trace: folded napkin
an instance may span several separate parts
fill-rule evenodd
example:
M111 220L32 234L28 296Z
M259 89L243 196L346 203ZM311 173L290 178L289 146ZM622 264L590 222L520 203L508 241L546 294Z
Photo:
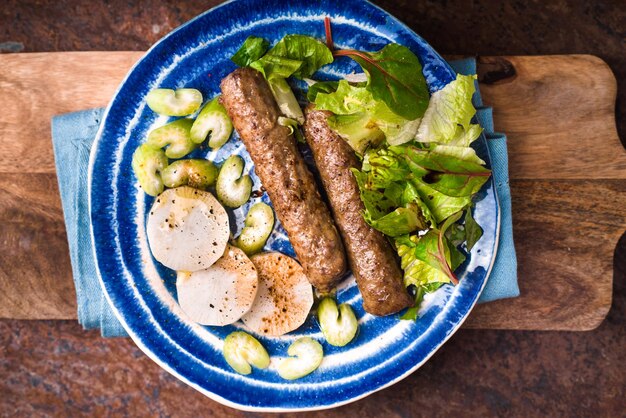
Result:
M90 220L88 206L88 181L87 176L90 150L98 129L104 109L93 109L52 117L52 136L56 168L65 221L74 281L76 287L79 323L86 329L100 328L103 337L124 336L128 335L113 313L111 307L105 297L98 279L90 233Z
M52 120L52 136L59 187L62 201L74 281L77 295L79 323L86 329L100 328L103 337L124 336L128 335L114 314L103 293L97 274L90 235L87 189L87 174L90 150L101 120L104 109L93 109L56 116ZM515 297L519 295L517 280L517 265L513 240L511 220L511 202L508 181L508 160L505 134L494 133L491 109L483 106L478 88L473 100L477 110L477 120L484 129L492 159L491 163L501 210L501 231L496 260L479 302L484 302L505 298ZM452 67L461 74L476 74L476 66L474 58L452 62Z
M509 184L507 141L505 134L494 132L492 108L483 106L478 84L476 80L476 91L472 101L477 110L476 119L483 128L491 158L491 168L495 183L500 209L500 234L495 262L493 266L484 289L479 299L478 303L520 296L517 278L517 262L513 238L511 207L511 198ZM453 69L458 73L465 75L476 74L476 62L474 58L449 62Z

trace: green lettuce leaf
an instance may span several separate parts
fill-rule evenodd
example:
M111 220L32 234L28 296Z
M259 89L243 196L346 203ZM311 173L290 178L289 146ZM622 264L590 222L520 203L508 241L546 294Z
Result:
M382 101L373 101L373 106L370 107L369 111L372 116L372 120L385 135L386 142L391 145L400 145L408 142L414 139L422 119L417 118L413 120L409 120L397 115Z
M349 115L357 113L367 112L375 106L375 102L370 92L363 87L354 86L350 84L345 80L339 80L336 90L326 93L322 92L318 92L315 98L315 104L317 109L330 111L336 115Z
M265 54L269 47L269 42L262 38L254 36L249 36L244 42L237 52L231 57L231 60L240 67L247 67L253 62L258 60Z
M286 78L292 75L298 78L302 78L311 77L320 67L333 62L333 55L326 45L312 37L301 35L286 35L262 57L251 64L252 67L262 72L268 80L274 77L279 77Z
M262 73L267 80L270 81L274 79L285 79L296 73L302 65L302 61L291 59L284 57L266 54L266 55L250 64L251 67Z
M446 237L451 245L457 247L464 243L466 241L465 230L464 226L460 224L456 223L451 226L446 232Z
M450 216L468 207L471 203L471 197L470 195L459 197L449 196L433 188L422 180L416 180L412 182L420 195L421 199L428 208L434 219L436 224L440 223Z
M431 229L424 236L412 235L406 235L396 238L395 243L398 254L401 259L401 266L404 271L404 283L407 287L413 285L418 287L428 283L445 283L452 282L456 284L458 280L454 274L454 265L459 265L463 261L459 256L460 252L455 248L453 255L445 235L447 229L461 218L462 212L458 212L447 219L439 229Z
M396 209L392 212L385 215L377 219L372 219L366 214L365 220L370 226L388 236L394 237L411 233L417 230L425 227L419 219L416 208L401 208Z
M249 37L233 57L233 61L241 66L250 66L263 74L270 86L273 94L283 114L288 118L296 120L300 124L304 122L304 116L295 96L286 79L291 76L302 78L309 77L322 66L330 63L334 60L332 53L327 46L311 37L302 35L286 35L278 43L267 52L267 44L262 38Z
M323 81L321 82L317 82L310 86L309 87L307 93L307 98L310 103L315 103L316 99L318 93L331 93L336 91L338 87L338 81Z
M288 128L291 136L292 134L296 140L301 143L306 143L306 142L301 131L300 132L299 124L297 120L286 117L280 116L278 119L278 125L284 126Z
M420 123L419 119L413 120L408 120L396 114L383 102L375 99L370 91L366 87L350 85L345 79L338 82L336 90L327 93L320 91L314 92L316 108L323 110L327 110L333 113L336 119L328 121L331 127L351 145L355 151L361 153L369 146L376 145L383 134L388 143L396 145L402 144L412 140L416 134Z
M390 199L382 192L376 189L371 189L368 185L368 177L367 173L355 169L351 169L352 172L356 180L359 187L361 199L365 207L366 212L365 216L371 219L378 219L384 216L395 208L395 202Z
M388 187L395 182L398 182L401 186L409 179L412 173L408 165L401 158L384 148L370 150L364 154L363 159L362 169L368 173L368 187L373 188L383 189ZM427 171L424 171L416 176L420 177L428 173Z
M420 142L435 142L445 144L455 141L465 146L469 145L469 139L478 131L478 127L470 127L470 122L476 111L471 101L475 88L474 80L477 76L466 76L458 74L456 79L437 92L433 93L417 133L416 140ZM465 133L470 130L469 134Z
M402 320L417 320L420 307L422 302L424 298L425 293L424 288L420 286L416 290L416 292L413 306L407 309L404 314L399 318Z
M418 317L420 307L425 295L435 291L446 283L440 282L432 282L421 285L416 288L415 301L413 306L407 309L400 319L405 320L416 320Z
M464 228L466 240L466 248L469 253L476 243L481 237L483 233L482 229L474 219L471 212L471 208L467 208L465 216L465 223Z
M357 153L362 154L368 147L380 145L384 139L384 133L373 123L369 114L365 112L361 112L348 115L333 115L327 119L328 125L332 129L348 143Z
M477 124L470 124L468 128L466 129L459 125L456 130L455 135L448 142L447 140L447 145L454 146L465 147L469 147L471 143L479 137L483 130L481 126Z
M423 115L427 108L429 100L429 93L419 60L409 49L401 45L392 43L387 45L381 50L374 53L350 50L335 51L335 56L348 56L358 62L368 77L367 90L371 92L375 100L384 102L392 112L408 120L415 120Z
M489 178L491 171L483 166L484 162L479 158L471 147L462 147L442 145L435 145L428 148L420 148L413 146L390 147L389 152L408 162L417 176L422 177L429 187L449 196L458 197L469 196L477 192ZM417 170L421 170L425 174L417 175Z
M461 162L460 164L469 165L472 167L482 166L486 163L478 156L473 148L469 146L460 146L448 144L447 145L437 144L432 144L427 148L434 156L440 160L447 158L450 161L445 165L457 165L452 161L457 160ZM432 169L437 170L434 166Z
M395 242L396 246L397 252L401 259L401 267L404 272L404 283L406 287L413 285L419 288L424 285L430 283L449 283L450 279L442 270L437 262L435 262L434 256L428 256L428 249L437 252L437 238L435 233L430 232L420 238L416 234L408 237L397 238ZM426 261L422 259L426 257Z

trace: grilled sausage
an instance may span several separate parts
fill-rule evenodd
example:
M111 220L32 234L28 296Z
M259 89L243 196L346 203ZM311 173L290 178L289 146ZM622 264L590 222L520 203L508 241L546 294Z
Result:
M322 292L330 291L338 282L347 268L347 263L342 242L329 211L318 190L313 176L307 167L287 127L279 125L278 118L281 114L267 82L259 72L250 68L239 68L222 80L221 85L222 96L221 100L250 155L255 164L255 171L261 180L272 202L277 215L286 230L298 258L310 282Z
M327 119L330 113L325 111L315 110L314 106L310 105L305 110L306 121L304 125L305 137L311 149L331 205L335 220L343 238L350 266L362 296L364 309L371 314L382 316L397 312L411 305L412 301L402 282L403 275L391 246L383 234L368 225L362 215L364 206L360 198L359 189L351 169L361 167L352 148L328 126Z

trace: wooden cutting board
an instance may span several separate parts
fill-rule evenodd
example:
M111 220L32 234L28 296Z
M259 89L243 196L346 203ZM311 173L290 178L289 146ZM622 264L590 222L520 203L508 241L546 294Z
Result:
M626 228L626 152L618 139L615 123L616 80L605 62L589 54L562 56L480 57L478 67L485 104L493 106L496 129L508 134L514 230L521 297L477 306L466 322L466 327L481 328L551 330L587 330L598 326L610 309L613 277L613 254L617 241ZM61 206L56 179L50 132L50 118L57 114L106 105L126 73L143 52L69 52L0 55L0 184L0 317L26 319L76 319L76 303Z

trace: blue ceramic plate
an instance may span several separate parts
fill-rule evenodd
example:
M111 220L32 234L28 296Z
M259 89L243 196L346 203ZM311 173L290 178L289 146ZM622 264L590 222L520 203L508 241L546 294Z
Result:
M359 319L360 331L356 339L343 349L325 343L316 323L312 318L298 330L280 338L259 338L272 357L271 367L244 376L234 373L222 357L222 339L235 329L244 328L241 323L225 327L203 327L189 321L176 303L175 274L152 259L145 233L145 219L153 199L141 191L131 170L131 155L151 129L166 122L167 118L157 116L145 104L145 95L155 87L195 87L208 99L219 93L219 81L236 67L229 59L249 35L261 36L275 42L286 34L300 33L324 38L324 16L332 17L333 35L337 47L375 51L393 41L407 46L420 57L431 92L440 89L456 76L446 62L422 39L397 20L372 4L358 0L312 2L242 0L229 2L209 11L178 28L153 46L128 74L109 106L92 151L90 165L90 209L96 258L103 288L117 315L132 338L144 352L165 369L209 397L227 405L244 410L285 411L329 408L356 400L402 379L422 365L459 327L479 298L494 259L499 229L499 209L492 182L487 184L476 200L475 218L484 229L484 234L461 269L459 286L446 286L426 297L419 321L400 321L397 316L378 318L363 312L359 293L351 276L346 279L338 291L338 301L351 303ZM281 380L275 366L295 338L308 335L323 343L325 357L321 367L309 376L293 382ZM221 163L231 152L243 155L258 190L260 185L247 152L236 135L218 153L202 148L195 153ZM334 78L358 69L349 59L343 59L319 74L318 78ZM281 226L277 226L266 248L294 254ZM233 233L238 235L247 206L232 212ZM479 155L490 160L482 137L478 146Z

